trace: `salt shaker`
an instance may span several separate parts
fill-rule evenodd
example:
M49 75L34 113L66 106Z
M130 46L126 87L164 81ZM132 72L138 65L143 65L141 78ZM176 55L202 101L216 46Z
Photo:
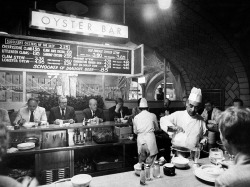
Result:
M145 166L145 171L146 179L147 181L151 180L150 171L150 166L151 165L147 164Z
M160 166L158 161L156 161L154 162L153 171L153 177L158 178L160 178Z
M143 162L141 166L140 179L140 183L141 185L145 185L146 183L145 172L144 168L144 164Z

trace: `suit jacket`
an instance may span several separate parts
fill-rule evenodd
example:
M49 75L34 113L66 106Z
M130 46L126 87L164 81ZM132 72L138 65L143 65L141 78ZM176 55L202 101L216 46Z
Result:
M2 123L2 124L7 126L10 125L11 125L8 112L7 110L0 108L0 123Z
M14 123L16 123L21 119L25 119L27 123L28 122L30 121L30 116L28 107L26 107L28 106L24 107L20 109L19 109L16 119L15 118ZM34 112L34 120L37 121L46 121L47 123L47 118L45 108L37 106L37 107Z
M93 118L92 113L90 109L91 108L87 108L83 110L83 117L86 119L84 120L92 119ZM102 109L98 108L97 109L95 112L95 116L97 116L99 118L103 119L104 122L105 120L104 114Z
M62 116L60 111L60 107L58 106L56 107L51 108L49 116L49 123L52 124L53 124L56 119L62 119ZM77 121L74 108L69 106L66 106L66 110L65 117L64 119L66 120L73 119L76 123Z
M216 177L215 186L218 187L249 187L250 185L250 156L242 154L243 153L238 153L235 158L235 165L228 167L230 168L223 173L217 178Z
M116 106L112 106L114 107L109 108L110 121L114 121L114 117L122 118L121 117L121 113L120 112L118 113L115 112ZM123 106L122 109L123 113L122 111L123 117L126 115L130 115L130 111L129 111L128 107Z

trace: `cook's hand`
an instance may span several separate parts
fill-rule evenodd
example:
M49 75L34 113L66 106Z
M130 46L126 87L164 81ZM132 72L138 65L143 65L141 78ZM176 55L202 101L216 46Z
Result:
M22 187L34 187L38 186L38 182L34 177L33 179L30 177L25 177L22 182Z
M127 116L127 114L124 118L124 120L128 120L130 116Z
M170 128L175 132L180 133L178 132L183 132L184 133L185 132L183 128L179 126L172 126L168 127Z
M71 124L75 123L76 122L72 119L70 119L67 121Z
M54 124L59 125L60 123L60 119L56 119L54 122Z

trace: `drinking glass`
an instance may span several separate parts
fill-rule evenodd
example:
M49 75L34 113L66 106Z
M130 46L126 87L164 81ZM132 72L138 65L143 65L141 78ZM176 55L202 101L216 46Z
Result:
M209 152L209 158L210 162L215 164L217 165L222 162L223 158L223 151L221 149L217 148L211 148Z
M191 148L190 155L191 159L195 162L193 163L198 163L198 161L200 157L200 152L201 148L200 147L196 147L192 149Z

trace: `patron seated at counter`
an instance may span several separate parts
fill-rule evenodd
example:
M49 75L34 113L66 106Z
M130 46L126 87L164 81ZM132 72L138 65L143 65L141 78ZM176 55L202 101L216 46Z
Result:
M241 99L237 98L236 97L233 101L233 106L236 107L243 107L243 101Z
M205 108L201 115L206 123L208 128L218 127L217 126L217 121L216 121L221 112L221 111L214 106L213 102L209 101L211 100L207 100L203 103L205 104Z
M236 165L232 166L216 179L215 184L216 187L237 187L235 186L244 187L250 187L250 135L249 137L250 131L250 110L248 109L236 107L229 107L226 111L222 112L221 116L219 118L219 123L220 137L222 142L229 154L235 155L235 164Z
M87 108L83 110L83 115L84 119L88 121L90 119L94 119L95 121L99 120L99 122L104 122L105 120L104 114L102 109L98 108L97 105L97 100L93 98L89 100L89 108Z
M167 116L162 117L160 120L161 129L166 132L168 132L168 129L171 128L175 131L177 132L173 138L171 143L175 146L178 146L187 148L191 149L198 145L200 141L203 143L206 141L203 138L207 131L205 122L203 119L197 112L202 100L201 90L194 87L192 89L188 99L186 103L186 110L184 111L177 111Z
M27 102L27 106L23 107L24 108L19 109L17 116L13 123L15 124L13 125L21 125L25 123L26 122L37 122L38 124L41 123L47 123L47 118L45 110L45 108L38 106L39 102L40 101L36 98L29 98Z
M67 98L65 96L61 96L58 98L58 102L59 106L51 108L49 116L49 122L50 124L54 124L58 125L60 124L60 120L64 120L71 124L77 122L77 121L74 108L70 106L67 106Z
M124 104L124 102L122 98L119 98L115 101L116 105L110 108L109 109L110 121L114 121L114 119L115 117L120 118L126 118L124 119L128 118L129 114L130 116L130 112L128 108L128 107L123 106Z
M10 119L8 113L8 111L2 108L0 108L0 123L6 126L10 126L11 124Z

